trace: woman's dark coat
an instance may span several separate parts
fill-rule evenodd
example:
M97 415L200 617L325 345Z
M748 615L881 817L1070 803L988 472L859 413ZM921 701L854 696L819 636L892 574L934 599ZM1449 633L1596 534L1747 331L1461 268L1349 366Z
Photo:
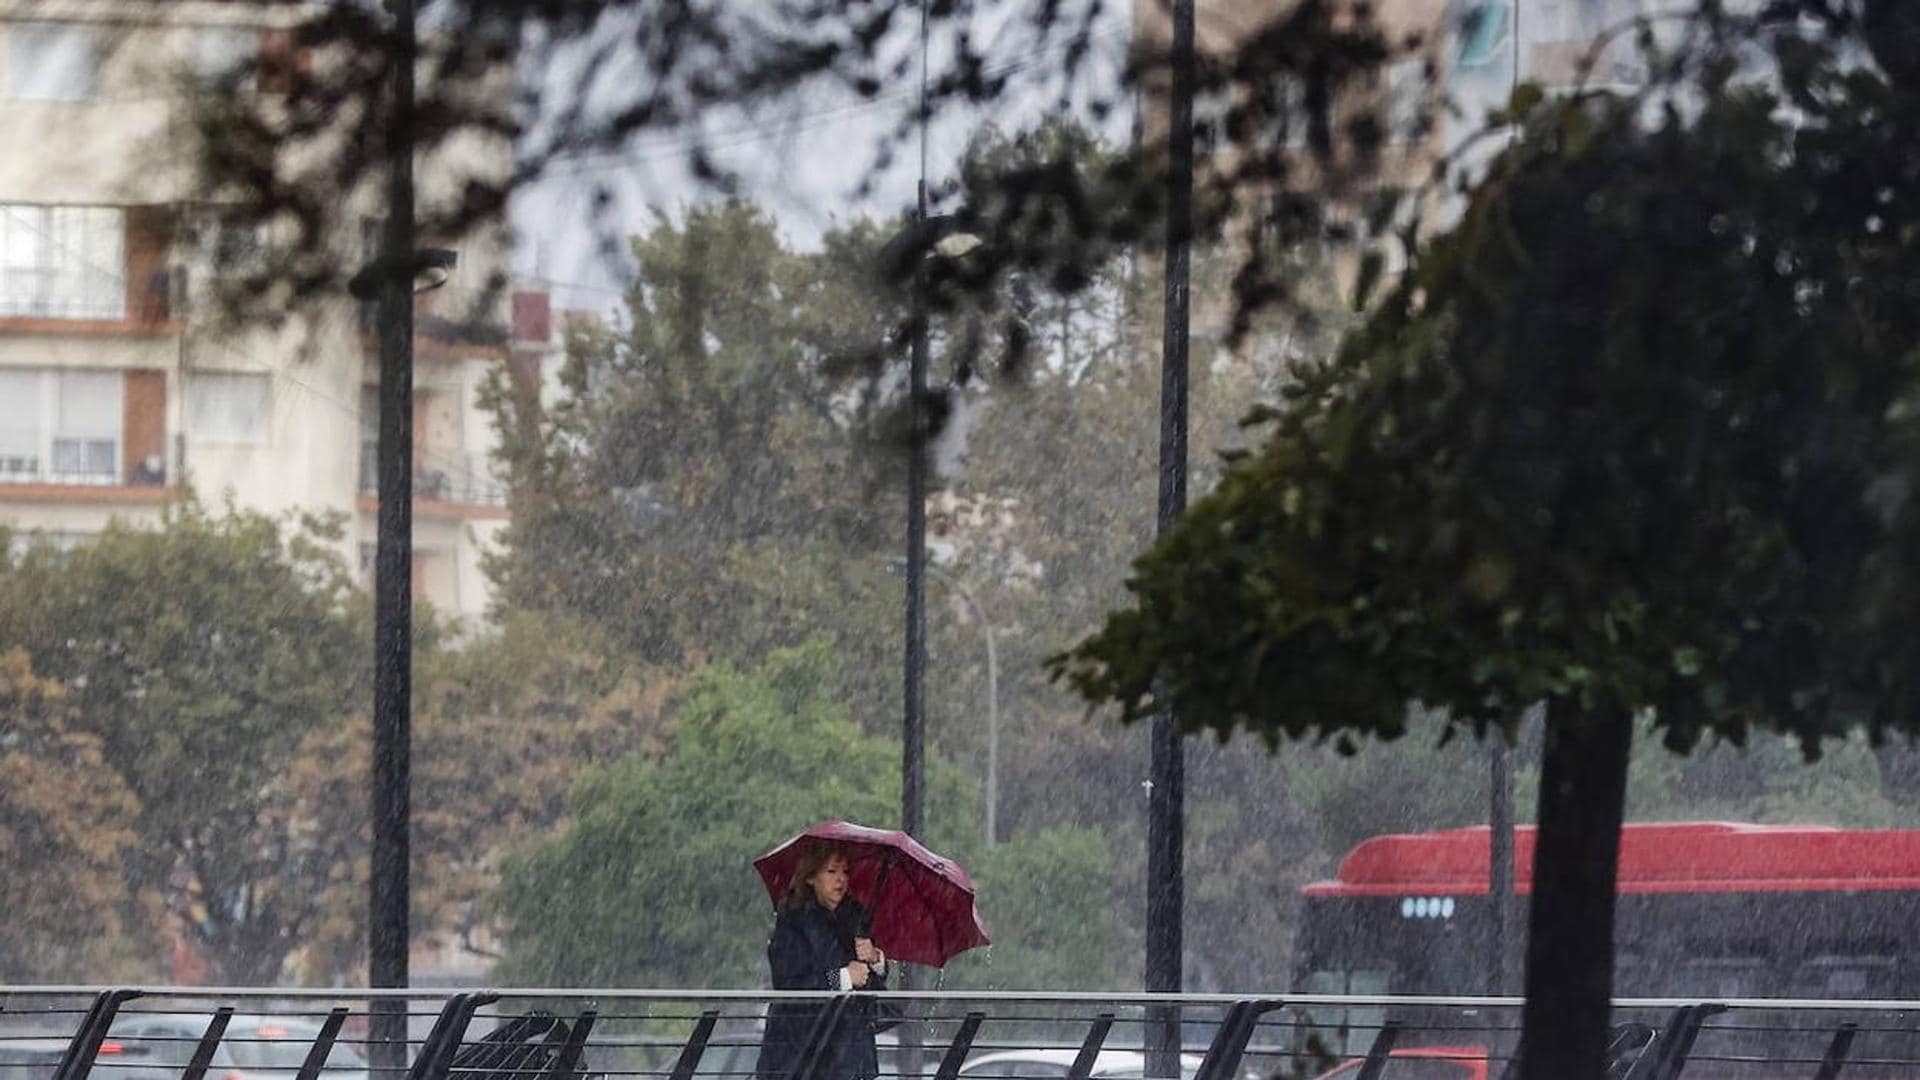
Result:
M867 914L850 897L832 911L813 901L779 912L768 946L773 989L839 991L839 972L854 958L854 937L865 932ZM784 1080L797 1074L808 1039L825 1006L820 1002L776 1002L769 1006L762 1049L755 1075L763 1080ZM867 1003L856 1001L843 1013L833 1043L824 1050L814 1080L871 1080L879 1075L873 1023ZM884 990L884 978L874 974L862 990Z

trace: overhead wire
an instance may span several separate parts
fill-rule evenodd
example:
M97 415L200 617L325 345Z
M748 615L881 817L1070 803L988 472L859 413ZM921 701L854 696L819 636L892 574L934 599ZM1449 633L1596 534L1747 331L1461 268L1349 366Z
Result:
M543 168L538 174L540 179L570 177L663 161L697 152L732 149L812 131L847 118L915 101L922 91L917 87L877 94L863 100L808 113L743 125L716 133L700 133L641 140L627 147L554 155L548 162L580 163L572 168ZM1072 51L1083 44L1077 37L986 69L987 78L1000 78L1021 73L1060 53ZM1123 28L1086 35L1085 46L1090 47L1130 36Z

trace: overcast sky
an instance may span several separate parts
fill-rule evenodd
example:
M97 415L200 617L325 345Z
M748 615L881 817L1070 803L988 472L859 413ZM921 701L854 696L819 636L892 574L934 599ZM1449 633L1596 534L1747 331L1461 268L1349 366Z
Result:
M919 173L918 143L908 144L890 168L874 173L876 154L892 130L915 109L918 86L915 80L866 101L828 87L797 95L758 115L716 115L705 124L706 142L716 158L743 175L743 194L761 203L775 216L790 244L812 247L827 229L861 215L886 216L911 206ZM687 133L649 132L635 136L622 151L565 161L516 196L512 219L516 234L515 273L551 285L558 307L605 310L619 303L626 270L602 248L603 232L625 237L650 227L659 211L677 214L715 194L692 178L686 166ZM1015 90L988 115L975 109L949 111L930 126L927 173L935 186L952 173L971 133L990 121L1012 131L1036 123L1056 105L1063 45L1037 49L1010 46L1005 64L1013 73ZM1126 54L1129 12L1123 3L1102 15L1089 81L1116 87ZM563 59L547 68L547 86L568 87L578 69ZM613 228L597 230L588 209L602 189L609 198L605 219ZM1106 124L1111 138L1126 139L1130 117L1113 115ZM1031 6L1029 0L1002 6L1001 21ZM936 37L930 57L937 80L944 50ZM976 39L994 42L997 28L989 24ZM870 177L876 182L863 200L858 189Z

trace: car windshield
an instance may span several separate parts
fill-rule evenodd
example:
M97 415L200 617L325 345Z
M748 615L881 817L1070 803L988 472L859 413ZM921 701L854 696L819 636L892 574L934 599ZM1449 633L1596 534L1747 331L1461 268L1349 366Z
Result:
M296 1032L278 1028L236 1029L228 1033L225 1043L236 1065L242 1068L281 1070L298 1070L304 1062L317 1032ZM351 1045L335 1042L322 1069L329 1071L366 1070L367 1065L364 1059Z

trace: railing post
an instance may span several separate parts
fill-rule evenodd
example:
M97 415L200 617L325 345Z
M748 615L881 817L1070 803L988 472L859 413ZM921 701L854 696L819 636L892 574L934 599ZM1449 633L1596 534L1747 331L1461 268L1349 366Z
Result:
M719 1010L703 1010L681 1052L671 1073L671 1080L692 1080L700 1060L703 1055L720 1015Z
M584 1052L585 1045L597 1019L597 1010L585 1009L577 1016L568 1033L567 1039L556 1056L547 1080L566 1080L577 1068Z
M1198 1070L1195 1080L1213 1080L1217 1073L1217 1064L1226 1053L1245 1014L1250 1007L1250 1002L1240 1001L1230 1005L1215 1031L1214 1036Z
M1845 1065L1857 1032L1857 1025L1851 1021L1841 1023L1836 1030L1821 1063L1814 1076L1814 1080L1836 1080Z
M1701 1004L1677 1008L1671 1016L1666 1029L1660 1032L1626 1074L1626 1080L1677 1080L1706 1019L1715 1014L1726 1011L1726 1006L1715 1004Z
M1626 1074L1625 1080L1657 1080L1663 1073L1663 1063L1678 1032L1686 1026L1693 1011L1694 1006L1682 1006L1673 1010L1664 1026L1659 1029L1652 1040Z
M295 1080L319 1080L320 1073L330 1055L338 1035L350 1011L345 1007L336 1007L329 1012L297 1075Z
M1237 1002L1230 1010L1200 1066L1195 1080L1233 1080L1261 1018L1267 1013L1283 1007L1286 1003L1281 999Z
M1377 1033L1364 1062L1356 1075L1355 1080L1379 1080L1390 1057L1392 1049L1397 1041L1401 1025L1401 1021L1386 1021Z
M1097 1015L1086 1036L1066 1080L1088 1080L1115 1019L1115 1015L1111 1013L1102 1013Z
M986 1018L986 1013L981 1011L969 1011L963 1019L937 1069L934 1080L957 1080L959 1071L964 1063L979 1029Z
M70 1044L53 1080L86 1080L108 1030L120 1006L143 995L141 991L130 989L111 989L98 994Z
M182 1074L181 1080L203 1080L215 1052L233 1014L234 1010L231 1006L223 1006L216 1009L187 1066Z
M1626 1022L1615 1026L1611 1032L1606 1053L1605 1074L1609 1080L1623 1080L1654 1043L1657 1035L1649 1025L1638 1022Z
M462 993L455 995L446 1002L418 1057L408 1074L408 1080L446 1080L454 1056L459 1050L473 1013L480 1007L498 1000L500 995L489 993Z

